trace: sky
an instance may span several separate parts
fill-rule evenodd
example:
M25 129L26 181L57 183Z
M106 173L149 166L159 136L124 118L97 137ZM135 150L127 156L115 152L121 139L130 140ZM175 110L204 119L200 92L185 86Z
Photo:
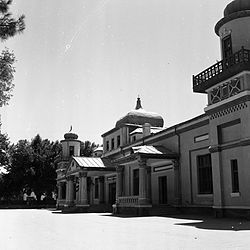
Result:
M231 0L181 0L177 1L161 0L76 0L72 1L60 0L14 0L10 10L14 16L25 14L26 28L24 32L5 42L0 43L0 49L7 47L14 52L17 60L13 95L8 106L0 108L2 123L2 133L7 133L11 142L15 143L21 139L32 139L37 134L53 141L63 139L63 135L72 127L74 132L78 134L80 140L88 140L99 144L103 143L101 135L114 127L117 120L128 113L131 109L135 108L136 100L139 94L144 110L155 112L163 116L165 128L202 114L207 104L207 95L192 92L192 75L196 75L220 60L220 42L214 31L215 24L222 18L224 9Z

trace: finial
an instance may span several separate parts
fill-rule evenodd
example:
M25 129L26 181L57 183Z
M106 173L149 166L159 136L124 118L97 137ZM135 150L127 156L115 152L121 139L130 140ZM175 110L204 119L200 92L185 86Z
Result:
M69 132L73 131L72 130L72 126L71 124Z
M141 101L139 95L138 96L137 101L135 109L137 110L142 108Z

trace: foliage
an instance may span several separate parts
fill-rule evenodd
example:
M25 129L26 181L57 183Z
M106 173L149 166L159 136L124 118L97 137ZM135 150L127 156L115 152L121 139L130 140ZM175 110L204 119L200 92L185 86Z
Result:
M15 69L13 65L15 61L15 57L14 54L7 49L4 49L0 55L0 107L7 104L11 96L12 96L11 93L14 87L13 81Z
M51 142L47 139L44 140L38 135L30 142L26 140L20 140L17 144L12 146L9 151L11 162L7 169L8 173L2 176L2 186L0 182L0 196L4 196L6 198L12 197L17 198L21 193L25 192L29 193L32 189L34 191L39 201L41 196L44 192L50 197L52 192L56 189L56 169L54 163L55 159L61 151L61 147L58 141L55 142Z
M9 145L10 145L9 140L6 134L1 134L0 132L0 167L7 167L9 163L9 159L8 155Z
M13 18L11 13L9 11L10 4L12 3L12 0L0 0L0 39L3 41L7 40L8 38L12 37L18 33L22 32L25 28L24 17L24 15L21 15L19 18L15 19Z
M88 157L92 155L94 150L98 147L98 144L92 143L89 141L84 141L86 142L81 142L80 147L80 156L83 156Z
M0 59L0 107L7 105L9 100L11 96L11 93L14 87L13 80L15 69L13 65L15 61L15 55L6 48L1 52ZM22 15L16 19L12 17L12 15L9 11L10 4L12 3L12 0L0 0L0 40L5 42L8 38L12 37L21 32L25 29L24 15Z

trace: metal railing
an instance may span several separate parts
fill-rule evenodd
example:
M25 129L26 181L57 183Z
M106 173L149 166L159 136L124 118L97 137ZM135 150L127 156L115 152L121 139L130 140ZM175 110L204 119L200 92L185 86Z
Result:
M219 75L225 71L238 64L243 63L249 63L250 61L250 50L246 49L245 50L243 46L242 49L235 53L231 56L223 60L218 62L195 76L193 76L193 88L199 87L203 84L207 82L209 80Z

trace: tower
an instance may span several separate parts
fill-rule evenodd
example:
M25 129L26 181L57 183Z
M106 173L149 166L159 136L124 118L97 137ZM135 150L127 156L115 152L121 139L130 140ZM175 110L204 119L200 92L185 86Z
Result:
M224 13L224 17L218 21L215 27L215 33L220 37L221 51L221 61L220 61L193 77L193 92L206 93L208 97L208 105L205 109L205 112L209 118L209 135L210 145L209 149L211 154L213 177L214 208L219 212L242 207L250 205L250 196L249 198L250 186L248 180L250 176L249 164L250 140L250 35L249 31L250 27L250 0L235 0L226 6Z
M82 143L78 140L78 135L74 133L70 132L69 132L64 135L64 140L61 141L62 147L62 155L63 159L67 159L67 160L72 156L80 156L80 143Z

